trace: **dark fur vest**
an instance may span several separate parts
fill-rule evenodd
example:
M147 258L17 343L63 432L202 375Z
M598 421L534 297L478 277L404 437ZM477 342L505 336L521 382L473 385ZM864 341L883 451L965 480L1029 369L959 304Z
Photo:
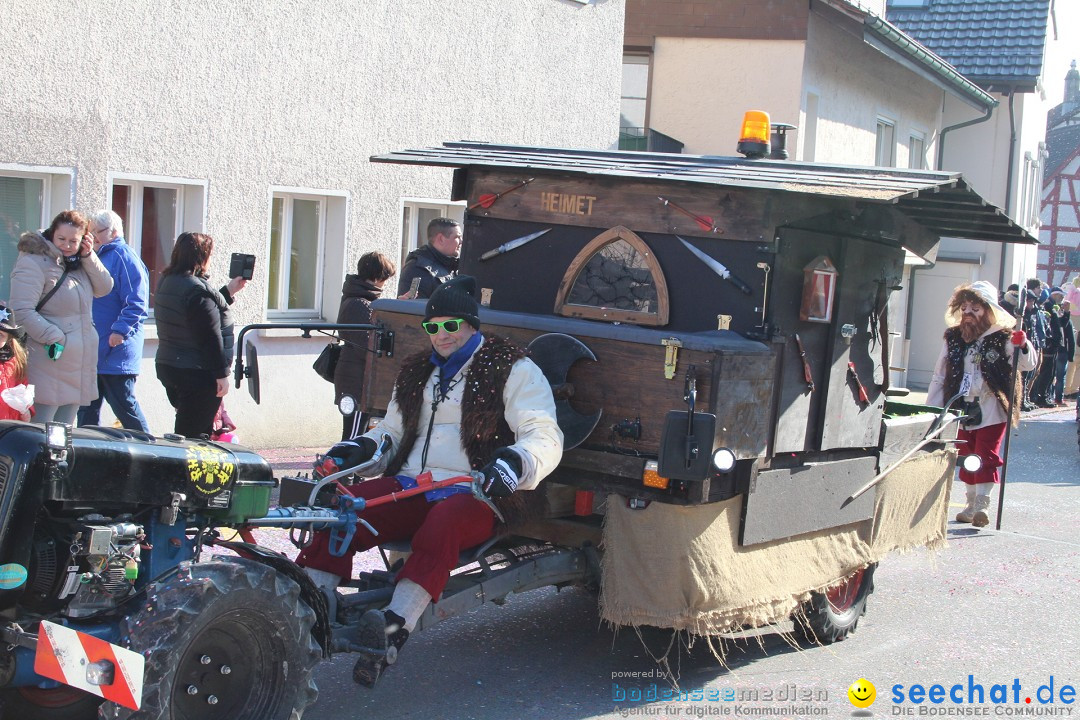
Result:
M525 350L501 338L485 337L481 347L476 350L466 375L462 403L462 421L460 432L462 446L473 470L478 470L488 462L495 449L513 444L515 436L504 420L503 391L514 362L526 356ZM417 441L424 442L420 435L419 421L424 399L424 389L436 367L430 361L431 352L419 352L405 358L395 383L396 399L401 412L404 432L403 441L387 471L387 475L396 475L404 464Z
M1020 378L1017 372L1017 383L1010 394L1009 388L1012 377L1012 367L1009 356L1010 351L1007 347L1010 336L1009 330L999 330L976 341L980 346L979 368L984 380L1003 408L1009 409L1009 396L1013 398L1013 420L1018 419ZM947 350L945 379L943 385L945 402L959 392L964 374L964 358L969 346L963 341L959 327L953 327L946 330L944 336Z
M462 418L460 440L472 470L478 470L489 462L495 450L513 444L516 439L504 416L503 391L515 362L527 356L527 351L505 339L493 336L485 336L483 343L476 351L466 373L462 402ZM402 443L386 472L389 477L398 474L417 442L426 442L419 422L424 398L424 389L436 367L430 361L430 352L424 351L405 358L395 383L396 400L402 415L403 435ZM537 502L543 499L544 492L517 492L509 498L499 500L497 504L505 517L507 526L517 524L545 511Z

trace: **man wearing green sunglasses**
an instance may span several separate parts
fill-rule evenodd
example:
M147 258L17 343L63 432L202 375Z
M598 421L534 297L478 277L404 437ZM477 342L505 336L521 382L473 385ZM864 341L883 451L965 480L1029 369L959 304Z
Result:
M370 499L419 485L428 474L433 482L479 472L483 493L499 505L509 523L529 493L555 468L562 456L563 438L558 426L551 388L538 366L526 357L525 350L502 338L481 334L474 277L460 276L441 285L428 300L423 325L433 349L404 359L384 421L369 432L331 448L316 467L316 474L328 474L372 459L379 439L388 434L394 443L385 476L352 487L353 494ZM440 596L461 551L485 542L495 533L495 516L489 507L472 496L468 481L367 510L363 516L380 533L378 537L358 526L348 552L337 558L328 552L327 532L320 532L296 560L335 603L334 587L352 570L353 554L388 541L410 539L413 551L399 573L393 597L386 609L368 611L362 618L357 644L374 650L362 653L354 668L354 680L371 687L394 659L428 605Z

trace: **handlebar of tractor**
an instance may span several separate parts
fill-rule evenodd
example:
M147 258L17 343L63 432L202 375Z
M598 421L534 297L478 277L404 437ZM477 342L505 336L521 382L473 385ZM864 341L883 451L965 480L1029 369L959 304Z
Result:
M246 527L269 526L293 527L308 525L311 530L330 530L328 548L331 555L337 557L344 555L351 543L358 523L363 525L373 535L378 536L378 531L369 523L359 516L365 509L399 501L423 493L470 481L473 496L488 506L500 521L504 521L502 514L490 499L484 495L480 486L481 474L473 472L370 499L356 497L349 493L346 487L338 485L347 493L340 496L338 509L309 507L275 508L262 518L252 518L245 523ZM330 480L333 476L327 476L324 481Z

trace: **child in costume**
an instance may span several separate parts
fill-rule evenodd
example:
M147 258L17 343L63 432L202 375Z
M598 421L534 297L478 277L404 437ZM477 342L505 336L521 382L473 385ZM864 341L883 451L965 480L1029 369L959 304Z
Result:
M3 302L0 302L0 420L17 420L30 421L32 413L33 393L32 386L27 386L27 353L18 338L18 330L13 321L11 313Z

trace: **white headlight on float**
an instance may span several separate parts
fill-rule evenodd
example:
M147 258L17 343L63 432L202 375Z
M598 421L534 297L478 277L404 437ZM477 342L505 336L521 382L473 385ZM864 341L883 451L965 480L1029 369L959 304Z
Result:
M355 398L347 394L342 396L338 402L338 406L339 412L343 415L350 415L355 412L357 404Z
M973 473L979 471L982 467L982 459L977 454L970 454L962 457L961 460L961 467L968 472Z
M714 451L713 456L713 463L718 472L724 473L729 472L735 467L736 461L735 453L726 447L721 447Z

